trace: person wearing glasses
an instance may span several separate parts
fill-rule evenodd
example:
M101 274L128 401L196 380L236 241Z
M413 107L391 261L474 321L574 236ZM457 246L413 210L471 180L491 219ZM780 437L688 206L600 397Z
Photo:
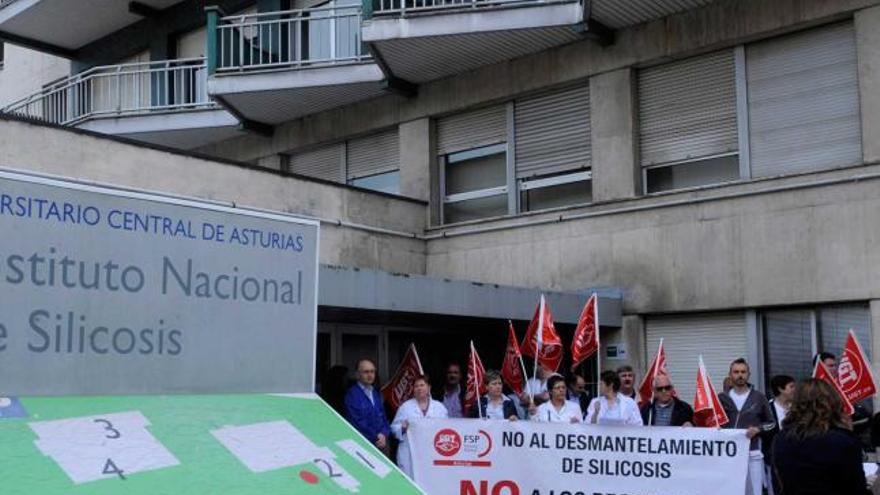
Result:
M681 400L674 396L674 386L667 375L658 375L654 380L653 386L654 396L653 401L641 407L641 415L645 425L652 426L693 426L693 408L686 402Z

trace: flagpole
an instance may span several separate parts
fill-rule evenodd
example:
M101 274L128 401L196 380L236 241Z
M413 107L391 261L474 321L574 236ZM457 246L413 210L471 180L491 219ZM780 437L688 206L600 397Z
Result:
M483 415L481 406L480 401L480 391L479 393L480 384L476 382L477 376L474 375L475 390L477 402L476 402L479 418L483 420ZM474 345L472 340L470 341L471 353L471 365L473 366L474 374L475 375L477 370L476 361L476 354ZM488 408L488 402L487 405Z
M599 383L601 380L601 348L600 327L598 315L598 297L594 292L593 294L596 298L594 306L594 321L596 336L597 350L596 348L597 364L597 372L596 377L597 393L596 397L599 397Z
M544 296L542 293L539 304L539 314L537 332L536 336L537 338L534 361L533 372L533 380L537 380L537 370L539 357L543 343L543 335L544 317L545 301ZM533 394L530 390L530 400L533 405L534 403Z

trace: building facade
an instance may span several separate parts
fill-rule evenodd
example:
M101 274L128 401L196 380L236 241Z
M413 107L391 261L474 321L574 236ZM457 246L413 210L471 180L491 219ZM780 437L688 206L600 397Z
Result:
M753 381L762 389L772 374L808 375L816 351L840 353L848 330L853 329L870 355L880 355L880 248L880 33L880 2L873 0L502 1L386 0L359 2L218 1L206 9L197 1L104 2L101 20L62 1L2 1L0 24L7 62L0 73L0 101L5 102L0 165L233 202L316 217L323 220L319 363L352 365L359 355L378 356L383 377L414 340L432 369L464 356L469 338L477 340L486 364L500 365L508 318L515 319L521 336L541 291L551 293L551 305L566 340L589 292L600 293L604 368L630 363L641 371L663 338L671 374L684 398L691 398L698 354L719 384L731 360L744 355L753 364ZM70 60L68 77L49 76L21 98L6 97L17 64L9 54L20 46ZM102 137L81 130L132 139L145 146Z

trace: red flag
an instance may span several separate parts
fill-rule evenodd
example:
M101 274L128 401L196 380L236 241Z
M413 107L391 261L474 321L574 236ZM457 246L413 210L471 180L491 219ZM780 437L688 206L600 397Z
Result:
M839 364L838 381L840 386L849 401L855 403L875 395L877 390L876 383L871 370L871 366L867 359L851 328Z
M562 360L562 340L556 332L549 306L542 295L538 306L527 330L521 349L523 356L537 357L538 364L554 372L558 370Z
M501 373L502 377L509 387L518 395L522 395L526 379L522 361L522 357L512 323L513 322L509 322L509 333L507 347L502 367Z
M854 413L854 408L852 404L849 400L837 381L831 374L827 367L821 359L816 359L816 364L813 373L813 378L827 382L835 389L840 397L843 407L844 414L851 415Z
M694 402L694 425L702 427L720 427L728 423L729 419L721 405L720 401L705 367L702 356L699 356L699 365L696 382L696 392Z
M666 356L662 338L661 338L657 353L654 358L638 389L638 401L639 407L643 407L645 404L649 404L653 399L653 389L654 379L661 375L670 376L666 367ZM677 396L674 391L672 395Z
M572 369L599 350L599 331L598 314L597 295L594 293L588 300L581 313L575 330L571 348L572 362L573 360Z
M415 378L424 373L414 345L415 344L411 344L393 377L386 385L382 387L381 392L386 403L390 406L392 411L396 411L402 403L412 397Z
M486 386L484 382L485 374L485 369L477 353L472 340L470 357L468 361L468 372L466 390L463 405L463 412L466 418L471 408L479 401L479 397L486 394ZM482 412L478 413L482 418Z

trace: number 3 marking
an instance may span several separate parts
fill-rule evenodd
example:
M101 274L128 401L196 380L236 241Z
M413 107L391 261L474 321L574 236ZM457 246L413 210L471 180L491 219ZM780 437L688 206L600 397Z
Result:
M121 437L121 433L113 427L113 424L109 421L105 419L95 419L94 422L104 425L104 429L110 433L106 435L106 438L111 439L117 439Z

